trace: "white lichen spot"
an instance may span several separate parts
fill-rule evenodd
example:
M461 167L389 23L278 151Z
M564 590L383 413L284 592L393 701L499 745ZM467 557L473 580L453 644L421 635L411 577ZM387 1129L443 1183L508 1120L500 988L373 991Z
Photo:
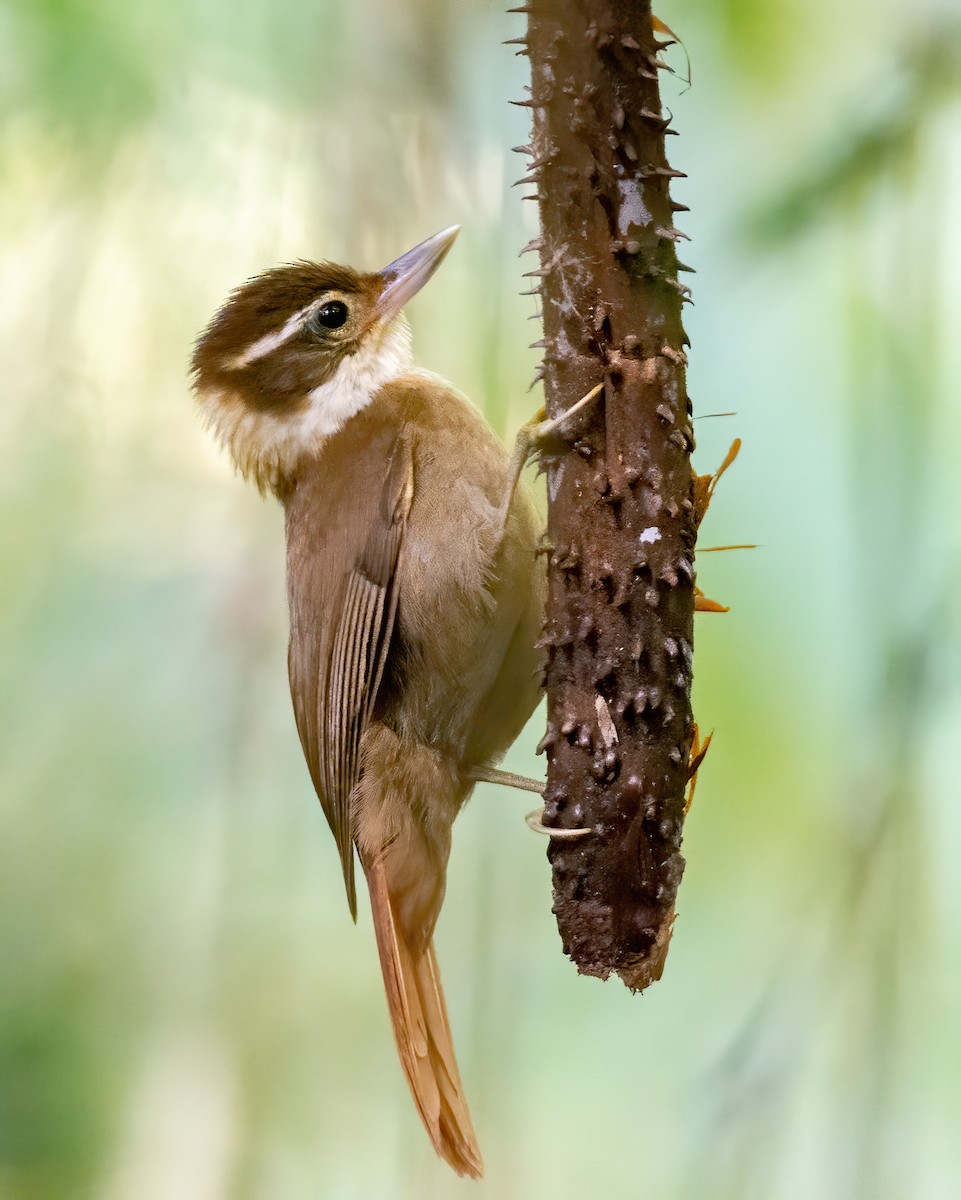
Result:
M653 544L661 539L661 534L658 527L647 527L640 535L639 542Z
M552 502L556 500L563 477L565 464L563 462L548 469L547 480L549 497Z
M653 218L643 201L640 189L636 180L630 179L625 179L618 182L618 187L621 197L621 201L618 213L618 227L621 237L627 237L633 225L643 227L650 224Z

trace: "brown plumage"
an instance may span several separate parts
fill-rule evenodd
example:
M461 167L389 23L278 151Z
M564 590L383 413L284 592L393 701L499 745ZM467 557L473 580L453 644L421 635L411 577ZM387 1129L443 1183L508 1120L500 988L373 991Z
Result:
M401 306L435 270L457 231L446 231L373 276L322 263L282 268L244 286L226 303L198 344L193 361L199 402L244 474L279 497L285 508L290 626L289 671L295 717L310 775L338 845L351 912L356 914L354 849L366 877L384 982L400 1058L419 1112L437 1152L461 1174L480 1175L481 1161L457 1066L431 937L443 899L453 820L472 791L476 769L494 764L516 736L538 700L536 641L543 600L543 578L534 553L538 526L530 499L518 488L503 517L509 455L479 413L442 379L412 369Z

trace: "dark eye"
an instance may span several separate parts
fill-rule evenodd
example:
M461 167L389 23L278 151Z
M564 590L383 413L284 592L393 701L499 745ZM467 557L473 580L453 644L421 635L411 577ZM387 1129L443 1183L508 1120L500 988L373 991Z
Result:
M348 317L348 308L344 302L337 300L324 302L317 311L314 318L315 324L325 329L337 329L344 325Z

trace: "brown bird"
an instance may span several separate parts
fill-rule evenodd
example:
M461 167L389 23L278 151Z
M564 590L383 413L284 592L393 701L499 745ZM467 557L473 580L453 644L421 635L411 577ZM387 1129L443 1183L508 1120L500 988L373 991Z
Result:
M498 779L494 765L514 740L539 700L536 649L545 587L535 548L539 527L530 498L518 481L531 436L510 456L480 413L444 379L413 367L409 327L400 309L433 274L458 234L456 226L430 238L379 272L365 273L330 263L302 262L273 269L236 289L199 339L192 360L195 390L206 419L244 476L279 499L285 510L290 621L289 678L296 721L309 772L338 846L351 913L356 917L354 848L368 885L382 971L398 1050L416 1105L436 1151L460 1174L480 1176L482 1163L456 1063L432 937L444 895L452 824L478 779Z

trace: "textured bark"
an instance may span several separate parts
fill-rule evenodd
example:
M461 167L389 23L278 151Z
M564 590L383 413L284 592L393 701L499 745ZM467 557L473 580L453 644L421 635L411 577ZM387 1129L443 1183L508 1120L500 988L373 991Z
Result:
M530 273L543 300L543 375L548 416L557 415L603 380L604 396L582 416L572 417L570 440L548 450L550 569L544 644L547 650L548 727L542 746L549 756L544 824L593 831L578 840L551 839L555 911L565 950L583 973L605 977L614 971L635 990L661 974L673 923L675 898L685 862L679 852L693 733L691 706L696 500L690 457L694 442L686 387L682 304L688 290L679 283L674 222L669 168L658 85L659 65L650 5L639 0L531 0L525 49L531 57L533 130L529 174L541 213L540 268Z

